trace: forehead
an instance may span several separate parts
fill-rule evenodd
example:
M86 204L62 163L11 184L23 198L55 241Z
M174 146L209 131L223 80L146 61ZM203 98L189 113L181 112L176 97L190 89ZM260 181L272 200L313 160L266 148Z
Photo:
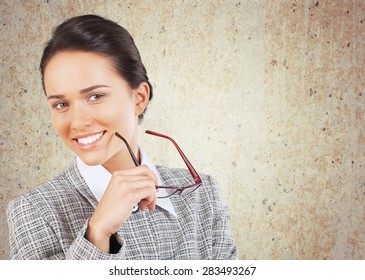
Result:
M111 60L107 57L96 53L76 51L63 51L57 53L50 59L45 68L44 77L44 81L46 92L79 90L79 89L88 87L93 84L112 82L116 79L121 79L114 69Z

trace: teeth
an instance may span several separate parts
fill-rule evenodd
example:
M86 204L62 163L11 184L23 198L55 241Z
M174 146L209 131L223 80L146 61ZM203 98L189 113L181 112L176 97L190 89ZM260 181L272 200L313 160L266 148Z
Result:
M103 134L103 132L100 132L100 133L88 137L82 138L77 139L79 143L86 145L86 144L90 144L98 140Z

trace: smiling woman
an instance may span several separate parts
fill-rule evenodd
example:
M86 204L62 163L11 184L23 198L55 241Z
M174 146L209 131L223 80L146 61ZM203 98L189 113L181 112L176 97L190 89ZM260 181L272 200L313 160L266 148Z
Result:
M93 52L69 51L63 51L55 54L45 67L44 74L44 87L50 107L53 125L57 132L70 149L78 155L84 163L91 165L102 164L110 172L133 167L128 157L124 154L126 149L121 146L119 140L114 137L115 132L121 133L127 140L136 155L138 150L137 133L138 116L143 112L147 105L149 98L149 86L145 81L133 90L126 80L119 75L111 66L109 58ZM122 163L121 159L128 159ZM116 156L119 152L121 155Z
M230 228L230 217L217 184L211 177L197 173L174 141L167 136L151 132L151 134L169 139L173 142L190 170L176 169L153 165L139 145L137 131L149 101L152 97L152 88L138 51L131 36L124 28L113 22L95 15L87 15L69 19L59 26L45 48L40 66L43 85L49 106L54 128L62 140L74 153L76 157L69 169L32 191L12 201L7 211L10 235L11 256L15 259L236 259L238 254Z

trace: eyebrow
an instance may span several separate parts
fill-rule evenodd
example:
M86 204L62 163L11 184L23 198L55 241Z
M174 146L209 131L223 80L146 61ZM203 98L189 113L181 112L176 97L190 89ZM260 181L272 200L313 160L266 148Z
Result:
M83 89L82 89L78 92L81 94L85 94L94 90L98 88L100 88L105 87L110 88L110 86L104 85L96 85ZM65 98L65 95L59 94L61 95L51 95L47 97L47 100L54 99L60 99Z

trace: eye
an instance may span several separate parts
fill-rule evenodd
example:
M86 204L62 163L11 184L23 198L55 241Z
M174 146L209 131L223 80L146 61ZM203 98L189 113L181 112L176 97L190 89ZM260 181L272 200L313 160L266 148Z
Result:
M104 95L99 93L95 93L89 96L89 101L96 101L100 100L103 96Z
M52 105L52 107L59 111L61 111L67 108L68 107L68 103L63 101L59 102L58 102Z

